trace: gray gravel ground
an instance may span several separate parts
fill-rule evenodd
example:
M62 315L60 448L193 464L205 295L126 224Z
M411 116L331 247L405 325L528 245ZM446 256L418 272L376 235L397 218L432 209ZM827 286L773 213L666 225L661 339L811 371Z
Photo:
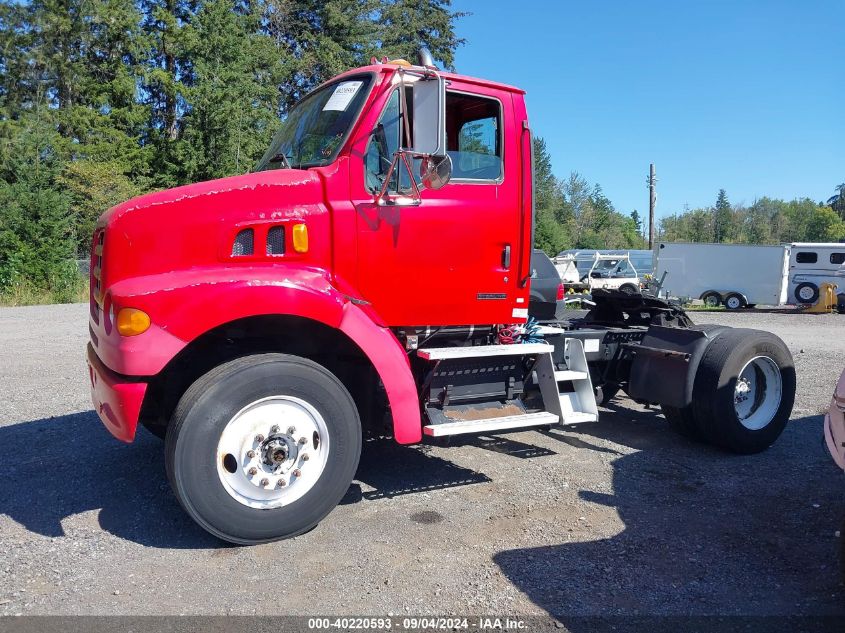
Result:
M769 329L785 339L797 360L798 394L792 422L776 445L763 454L747 457L727 455L672 435L661 416L621 398L604 411L601 421L568 431L528 432L468 440L449 447L402 447L386 442L367 444L356 482L341 505L312 532L292 540L250 548L225 547L193 524L179 508L166 483L161 442L142 430L134 445L123 445L109 436L90 409L85 362L86 305L0 309L0 456L6 471L0 481L0 614L486 614L552 614L562 618L592 614L693 614L845 615L845 592L838 560L845 509L845 477L836 469L822 445L821 416L845 361L845 317L757 313L694 313L695 321Z

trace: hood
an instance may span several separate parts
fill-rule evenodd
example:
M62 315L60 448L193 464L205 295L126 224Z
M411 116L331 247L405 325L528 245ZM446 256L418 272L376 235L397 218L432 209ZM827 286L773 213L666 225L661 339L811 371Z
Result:
M104 281L108 284L139 275L149 275L208 266L253 264L260 259L265 259L264 242L269 227L291 221L308 219L316 231L325 221L314 217L326 215L321 177L313 171L284 169L261 172L198 183L144 195L115 206L100 217L95 238L104 240ZM253 226L255 256L233 258L233 241L238 232Z
M262 198L268 195L286 197L284 190L296 186L297 198L307 195L309 187L316 187L319 196L319 178L313 171L287 169L285 170L273 170L223 178L191 184L141 195L113 207L104 213L99 219L98 226L105 226L128 213L144 209L166 205L183 207L191 203L210 196L250 196L256 198ZM313 200L303 200L303 202L313 202Z

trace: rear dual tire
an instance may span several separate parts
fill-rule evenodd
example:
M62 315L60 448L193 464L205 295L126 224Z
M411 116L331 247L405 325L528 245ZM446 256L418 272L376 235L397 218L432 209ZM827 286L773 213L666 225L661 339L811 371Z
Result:
M240 358L216 367L196 381L181 398L168 429L165 445L167 477L180 505L203 528L219 538L237 544L257 544L297 536L313 528L336 506L348 489L357 468L361 450L361 426L355 403L342 383L325 368L307 359L281 354L261 354Z
M692 405L682 408L662 407L669 425L683 436L710 443L735 453L750 454L764 450L780 436L788 420L793 406L796 383L793 359L789 351L780 339L771 333L746 329L713 329L714 339L708 346L698 366L693 388Z

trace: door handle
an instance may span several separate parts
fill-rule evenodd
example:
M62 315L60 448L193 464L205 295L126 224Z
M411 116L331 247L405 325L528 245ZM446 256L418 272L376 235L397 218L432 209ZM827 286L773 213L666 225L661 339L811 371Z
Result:
M502 256L502 267L507 270L511 267L511 245L505 245L503 249Z

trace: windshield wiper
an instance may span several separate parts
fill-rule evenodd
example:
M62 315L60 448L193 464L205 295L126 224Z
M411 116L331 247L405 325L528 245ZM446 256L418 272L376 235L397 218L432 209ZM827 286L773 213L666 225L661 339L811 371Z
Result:
M277 162L281 162L284 168L292 169L291 163L289 161L285 153L280 152L271 158L269 162L272 163Z

